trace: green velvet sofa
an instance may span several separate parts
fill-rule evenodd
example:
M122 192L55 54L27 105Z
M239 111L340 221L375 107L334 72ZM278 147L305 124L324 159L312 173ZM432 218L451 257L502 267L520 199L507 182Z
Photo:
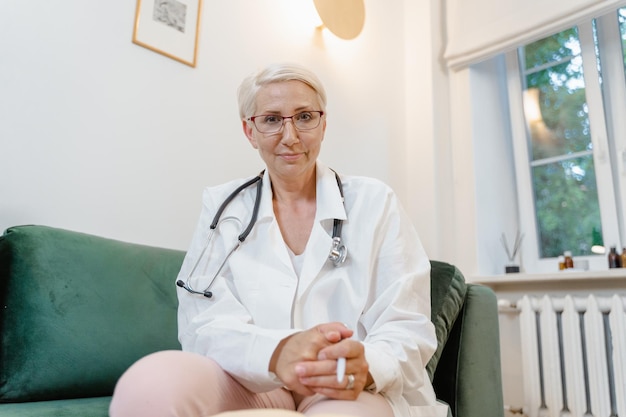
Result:
M77 232L41 226L20 226L7 229L0 238L0 417L56 416L107 417L110 398L117 379L134 361L151 352L167 349L181 349L177 340L175 279L185 252L122 242ZM490 289L477 285L466 284L459 270L450 264L432 261L432 319L436 326L440 347L428 365L438 397L450 405L453 417L503 417L497 310L495 296Z

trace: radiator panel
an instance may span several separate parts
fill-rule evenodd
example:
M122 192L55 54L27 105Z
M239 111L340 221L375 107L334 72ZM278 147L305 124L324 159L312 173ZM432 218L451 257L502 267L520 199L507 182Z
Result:
M626 416L626 297L617 295L610 297L600 297L593 295L586 297L551 297L546 295L542 297L525 296L517 303L520 313L520 333L522 344L522 357L524 397L524 413L531 417L543 416L556 417L581 417L591 415L595 417Z

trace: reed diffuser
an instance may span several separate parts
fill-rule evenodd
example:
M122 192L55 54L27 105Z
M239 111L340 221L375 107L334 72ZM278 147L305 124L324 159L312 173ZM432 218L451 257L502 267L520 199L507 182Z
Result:
M516 234L512 249L512 251L508 244L506 237L504 233L502 233L501 238L501 242L506 252L508 259L508 263L505 267L505 273L516 273L520 272L520 266L515 263L515 259L521 247L521 243L524 236L518 230Z

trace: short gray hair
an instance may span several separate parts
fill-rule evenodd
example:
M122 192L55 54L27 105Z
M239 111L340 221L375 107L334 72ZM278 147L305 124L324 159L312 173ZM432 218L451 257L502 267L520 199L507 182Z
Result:
M321 110L325 111L327 98L325 90L319 78L310 70L298 64L286 63L279 63L270 65L245 78L242 82L238 89L238 100L240 117L243 119L253 116L256 111L256 98L260 88L269 84L279 82L296 80L304 83L310 87L317 93Z

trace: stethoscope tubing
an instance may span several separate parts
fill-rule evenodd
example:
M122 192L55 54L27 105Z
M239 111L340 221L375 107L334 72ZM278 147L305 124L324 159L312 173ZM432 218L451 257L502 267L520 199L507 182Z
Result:
M193 275L212 241L216 229L219 224L229 221L235 221L240 224L242 223L235 216L230 216L219 220L215 227L210 229L208 238L199 256L188 275L187 282L180 280L176 281L178 286L185 289L191 293L204 295L211 299L212 294L209 289L219 274L234 251L241 245L242 241L238 239L237 242L225 257L221 264L204 291L198 291L193 289L188 282Z
M230 203L241 191L255 183L257 183L257 193L251 219L245 230L239 235L238 240L242 243L248 236L257 220L259 207L262 193L262 179L264 172L263 170L261 173L238 187L226 198L216 213L210 226L210 230L215 230L219 222L219 220L223 212Z
M211 286L235 250L237 250L249 235L257 219L262 193L262 181L264 170L261 173L237 187L224 201L218 209L209 227L210 231L205 245L187 278L186 282L179 280L175 283L180 287L193 294L197 294L202 295L208 298L212 298ZM253 210L251 218L247 226L237 238L237 242L227 254L206 288L202 291L195 290L189 285L189 281L203 258L212 240L218 225L225 221L231 220L235 220L240 223L239 219L232 217L227 217L221 220L220 219L225 209L236 196L242 191L255 183L257 184L257 191ZM341 236L343 220L335 218L333 222L333 228L332 245L329 258L336 267L341 265L345 260L347 256L347 248L343 245ZM343 188L339 175L335 172L335 176L343 204L345 204Z

